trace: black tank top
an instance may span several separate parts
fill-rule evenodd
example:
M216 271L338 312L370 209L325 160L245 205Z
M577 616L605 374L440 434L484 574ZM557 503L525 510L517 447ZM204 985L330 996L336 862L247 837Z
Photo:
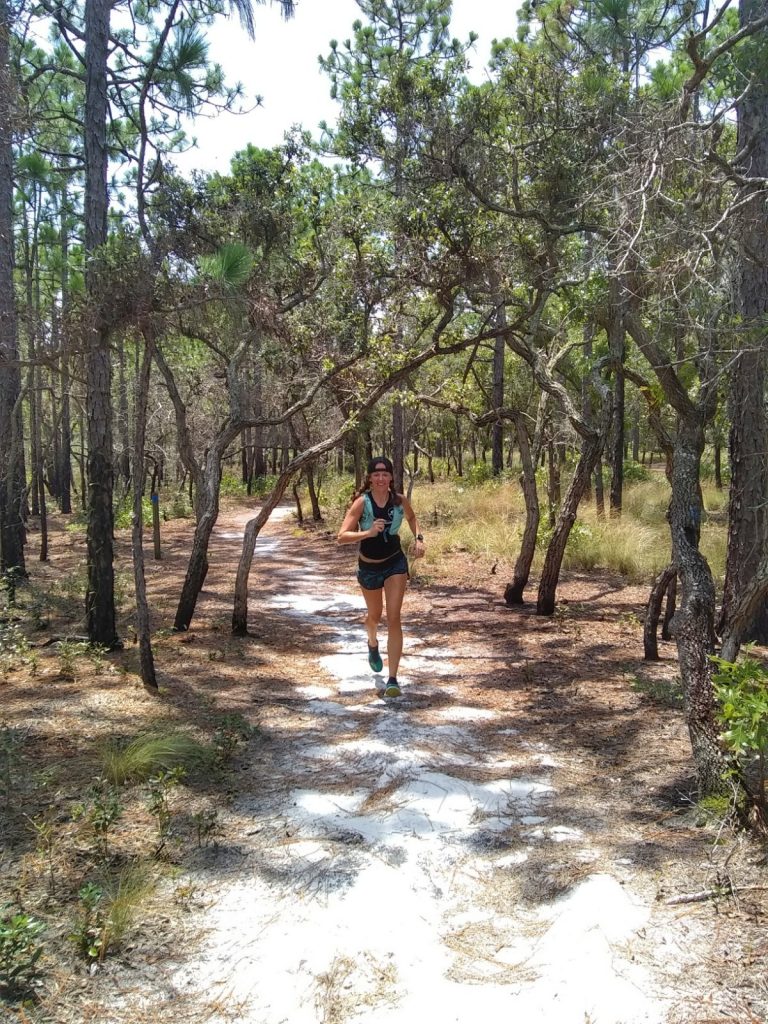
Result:
M398 534L390 535L388 527L373 537L365 538L360 544L360 553L367 558L379 561L388 560L402 551L400 539ZM390 497L384 507L377 506L371 494L370 499L375 519L385 519L389 524L393 521L394 505Z

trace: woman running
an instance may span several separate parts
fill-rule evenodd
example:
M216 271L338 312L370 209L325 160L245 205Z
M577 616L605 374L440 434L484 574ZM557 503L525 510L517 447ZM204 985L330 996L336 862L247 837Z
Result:
M400 543L399 532L404 516L415 538L413 558L423 557L425 549L422 534L418 532L416 515L409 501L394 490L393 465L387 457L376 457L369 462L363 485L354 497L337 536L339 544L360 543L357 578L366 602L367 612L365 620L368 642L368 663L375 673L382 672L383 664L378 645L378 627L386 603L388 680L384 695L388 697L401 696L397 675L403 644L401 609L408 578L408 565Z

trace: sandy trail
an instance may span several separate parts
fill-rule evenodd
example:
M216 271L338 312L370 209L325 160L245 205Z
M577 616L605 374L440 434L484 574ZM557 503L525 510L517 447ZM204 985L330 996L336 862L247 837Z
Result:
M338 568L281 558L280 523L258 542L257 558L273 558L277 592L270 606L295 628L323 638L315 675L297 679L290 710L266 725L268 751L250 766L251 784L233 809L242 830L237 855L201 871L191 879L206 890L201 947L173 974L174 987L223 1001L242 1024L309 1024L313 1022L400 1024L434 1019L462 1024L484 1020L546 1021L556 1024L657 1024L667 1021L671 997L668 955L677 935L637 887L631 858L605 858L601 834L562 823L553 811L564 753L526 738L465 682L468 660L481 652L432 647L409 632L406 598L406 641L401 675L404 697L386 702L378 693L384 682L368 670L361 619L364 604L351 575L340 584ZM238 544L245 516L217 529L215 543ZM541 893L531 895L532 876L540 879Z

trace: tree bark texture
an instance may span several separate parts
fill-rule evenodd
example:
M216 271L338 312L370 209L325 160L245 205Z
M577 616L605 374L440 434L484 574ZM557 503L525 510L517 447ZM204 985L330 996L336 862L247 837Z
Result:
M7 0L0 0L0 571L15 570L17 574L25 575L24 544L23 497L24 485L19 458L22 434L21 403L21 377L18 353L18 327L14 293L13 182L12 120L14 109L9 60L10 35L12 14Z
M87 546L88 550L88 590L86 598L87 629L90 641L111 648L118 645L114 592L113 543L113 482L111 364L108 333L103 314L104 302L102 276L99 271L99 250L107 241L107 214L108 210L106 129L108 112L107 70L110 3L106 0L85 0L86 40L85 153L85 194L84 201L86 268L85 277L91 322L88 332L86 359L86 381L88 508Z
M152 362L152 340L150 336L144 352L137 382L135 405L135 423L132 472L133 492L132 550L136 604L136 626L139 649L140 673L144 686L153 691L158 689L151 643L150 613L147 598L143 541L143 507L142 502L145 476L144 469L144 457L148 396Z
M712 676L714 668L710 659L715 650L714 616L715 612L715 587L709 565L698 549L698 530L701 513L700 462L704 447L704 426L702 420L691 416L680 420L673 461L672 492L669 513L674 562L680 579L681 601L670 628L677 645L679 663L685 699L685 710L700 795L720 793L726 790L724 778L727 766L720 744Z
M524 590L527 585L534 556L540 518L540 509L536 484L535 468L537 452L532 456L525 419L519 412L514 419L521 456L522 471L519 480L524 497L526 513L525 525L519 554L515 564L512 581L507 584L504 593L505 603L510 606L524 604Z
M643 644L644 648L644 660L649 661L659 661L657 634L659 620L661 616L661 610L665 594L668 594L669 584L676 575L676 568L672 565L668 565L659 575L654 582L650 594L644 624Z
M766 371L768 340L768 210L764 185L748 185L739 228L739 257L737 273L738 302L742 328L739 355L731 374L729 402L731 426L729 440L731 479L730 483L727 560L720 628L728 631L732 645L738 639L731 620L741 594L752 579L765 552L768 539L768 422L765 401ZM750 85L737 106L738 150L745 155L740 171L748 179L765 179L768 175L768 75L763 67L754 68ZM764 604L753 608L754 621L739 624L743 631L738 638L768 641L768 613ZM741 0L739 8L741 25L768 14L768 0ZM768 33L764 29L758 37L764 49L768 45Z
M552 539L548 547L539 584L537 603L537 615L550 615L554 613L557 584L569 535L576 519L578 507L588 485L589 479L604 445L605 434L601 432L584 439L579 460L558 515Z

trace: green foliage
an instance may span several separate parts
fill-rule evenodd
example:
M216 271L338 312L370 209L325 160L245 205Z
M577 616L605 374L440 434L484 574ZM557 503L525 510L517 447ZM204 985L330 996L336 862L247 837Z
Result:
M106 742L101 749L100 754L105 776L114 785L119 786L129 782L142 782L159 773L177 768L194 771L210 768L215 761L215 752L186 733L175 732L163 734L149 734L140 736L129 742L117 739Z
M100 885L93 882L88 882L78 891L79 905L78 918L70 934L71 938L75 943L81 955L90 960L101 960L107 951L103 940L105 928L105 915L101 905L103 890Z
M756 764L758 796L762 807L766 809L766 756L768 752L768 669L760 662L750 656L749 651L733 664L713 655L712 660L716 668L713 678L716 697L719 704L719 718L725 728L722 734L723 741L745 771Z
M200 261L201 274L226 291L234 291L239 288L247 281L254 264L254 259L247 246L240 243L232 243L223 246L212 256L202 257Z
M646 467L635 461L627 460L623 462L623 477L625 485L645 482L651 479L651 473Z
M246 486L239 474L232 472L223 472L220 486L220 493L223 496L238 497L244 496L246 490Z
M213 746L217 762L223 763L229 760L240 746L254 735L256 729L239 714L230 714L218 719L213 737Z
M152 875L146 866L140 863L132 863L124 866L117 874L108 874L96 881L88 881L80 888L77 918L70 932L70 937L83 957L90 961L101 961L112 950L120 945L154 885Z
M185 775L184 768L178 767L162 771L148 780L148 801L147 806L150 813L156 821L158 840L155 853L157 857L165 846L172 833L172 812L170 802L171 794L182 781Z
M0 917L0 990L6 998L13 1000L25 995L39 977L39 962L43 952L43 945L39 940L45 929L45 924L26 913L13 913Z
M61 676L66 679L75 679L78 662L82 659L88 660L91 666L97 673L102 670L105 656L108 652L106 648L100 645L78 640L66 639L57 643Z
M195 828L198 847L206 846L222 833L222 829L218 819L218 811L214 808L209 808L205 810L197 812L191 817Z
M16 621L0 621L0 678L4 678L11 672L25 665L34 665L36 661L35 656L26 637Z
M102 780L98 779L92 788L90 797L86 802L75 805L72 812L73 820L82 820L85 824L86 830L94 843L96 855L103 860L108 860L110 836L112 829L122 815L122 808L117 793Z
M189 518L193 513L193 509L188 495L186 491L177 491L173 496L168 507L170 517L174 519L179 518Z
M16 603L16 594L18 586L23 577L21 570L15 566L7 569L0 574L0 593L4 594L6 602L8 608L13 608Z
M465 473L464 478L465 482L470 486L477 486L486 482L492 479L492 466L488 463L479 461L472 464Z
M128 529L132 527L133 521L133 497L130 493L120 502L115 505L114 510L114 523L115 529ZM152 509L150 497L145 495L142 499L142 522L145 524L152 524Z

